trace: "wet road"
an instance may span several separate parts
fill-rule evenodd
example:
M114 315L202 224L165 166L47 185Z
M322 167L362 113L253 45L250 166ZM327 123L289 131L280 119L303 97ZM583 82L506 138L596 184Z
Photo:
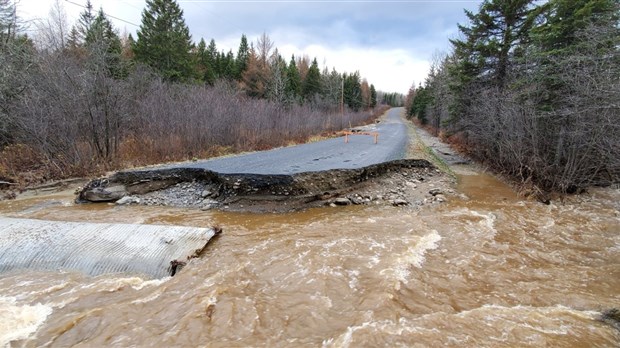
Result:
M190 162L174 164L165 168L202 168L221 173L272 174L293 174L302 172L338 169L354 169L391 160L404 158L407 144L407 129L400 116L404 108L394 108L389 110L380 124L367 126L367 131L379 133L378 143L374 144L373 136L363 135L349 136L349 142L345 143L344 137L335 138L317 142L259 152L195 162Z

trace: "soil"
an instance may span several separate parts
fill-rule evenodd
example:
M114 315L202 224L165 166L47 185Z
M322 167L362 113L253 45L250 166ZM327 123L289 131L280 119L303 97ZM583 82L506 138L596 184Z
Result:
M454 179L425 160L409 159L386 162L358 169L343 169L283 175L221 174L202 169L172 169L120 172L106 178L93 180L79 192L78 202L107 202L114 201L118 204L133 204L171 206L206 210L213 209L223 209L231 211L268 212L284 212L322 206L369 205L384 205L415 208L428 204L438 204L446 201L446 196L455 194L451 187Z
M251 212L285 212L323 206L370 205L398 207L402 209L418 209L423 206L441 204L457 193L453 190L455 178L448 164L442 158L441 153L449 152L444 149L438 153L434 151L437 143L429 144L430 135L423 133L410 122L405 121L409 128L410 138L406 159L387 162L358 169L342 169L282 175L222 174L203 169L147 169L117 172L107 177L92 180L76 190L77 202L115 202L120 205L133 204L156 206L171 206L205 210L214 209ZM74 182L62 182L29 190L20 195L36 195L65 187Z

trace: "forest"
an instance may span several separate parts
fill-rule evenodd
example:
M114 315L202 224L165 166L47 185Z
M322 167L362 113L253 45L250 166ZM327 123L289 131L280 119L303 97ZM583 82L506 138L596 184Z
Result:
M317 60L305 56L284 58L266 33L251 42L242 34L238 52L218 50L215 40L194 42L183 17L183 11L175 0L147 0L136 39L130 34L120 34L103 10L95 10L87 0L77 22L69 26L61 3L57 0L46 20L35 24L35 37L26 30L33 23L24 23L16 14L17 1L0 0L0 180L28 184L46 180L98 174L106 170L171 161L199 159L244 151L260 150L302 142L346 128L373 121L388 104L402 103L402 95L378 91L356 72L344 73L319 67Z
M425 83L411 88L406 99L407 114L487 166L514 179L525 191L535 194L547 192L574 193L593 185L619 185L620 177L620 4L614 0L551 0L543 2L531 0L485 0L477 13L466 11L469 23L458 25L459 36L451 40L451 52L435 59Z

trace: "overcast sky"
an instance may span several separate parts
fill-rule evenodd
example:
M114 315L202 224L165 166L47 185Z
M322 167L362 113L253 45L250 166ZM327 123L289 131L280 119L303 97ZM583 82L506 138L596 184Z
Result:
M381 91L405 93L413 83L423 82L433 57L450 50L448 39L457 36L457 23L467 23L463 8L476 11L481 1L466 0L390 1L294 1L259 1L247 0L243 1L182 0L178 1L184 12L184 16L194 41L215 39L219 50L233 49L236 55L242 33L246 34L249 40L253 41L265 31L288 62L292 54L316 57L321 67L334 67L340 72L358 72ZM145 0L90 0L97 11L101 6L107 14L122 20L111 18L120 32L135 33L138 29L141 20L141 14L146 5ZM19 0L18 13L24 19L46 18L54 0ZM87 0L59 0L67 15L69 25L73 25Z

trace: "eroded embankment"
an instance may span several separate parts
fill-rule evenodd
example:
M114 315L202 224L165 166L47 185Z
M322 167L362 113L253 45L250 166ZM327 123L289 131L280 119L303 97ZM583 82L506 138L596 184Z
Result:
M413 181L409 186L415 188L416 184L424 182L429 177L438 176L438 172L429 161L416 159L390 161L356 169L337 169L324 171L299 173L288 175L238 174L223 174L205 169L189 168L148 169L117 172L109 177L92 180L79 192L77 202L116 202L120 204L135 203L139 204L180 206L207 209L223 207L242 210L256 210L281 211L298 209L304 207L334 204L364 204L379 198L395 205L405 205L412 203L392 187L384 194L378 193L373 198L369 194L348 196L347 194L373 183L379 179L397 175L401 178L407 178Z

